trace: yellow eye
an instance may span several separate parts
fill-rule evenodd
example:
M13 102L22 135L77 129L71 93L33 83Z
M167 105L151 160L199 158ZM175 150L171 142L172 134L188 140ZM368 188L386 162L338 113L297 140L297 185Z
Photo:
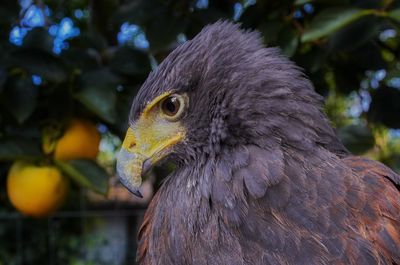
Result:
M169 120L177 120L182 114L185 107L185 99L182 95L174 94L169 96L162 101L160 106L161 110L165 117Z

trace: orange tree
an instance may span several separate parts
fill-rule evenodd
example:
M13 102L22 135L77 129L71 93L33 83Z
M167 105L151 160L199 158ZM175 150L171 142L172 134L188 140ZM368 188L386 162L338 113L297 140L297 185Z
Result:
M72 120L78 119L88 121L97 125L103 135L121 137L126 128L130 105L133 97L151 69L155 67L176 45L195 35L205 25L221 19L236 20L245 28L259 30L267 46L279 46L285 54L303 68L314 84L317 91L326 98L326 110L341 137L350 150L358 154L365 154L379 159L400 171L400 146L399 142L400 114L400 68L399 64L400 48L400 2L393 0L184 0L169 1L153 0L75 0L67 1L33 0L2 0L0 4L0 179L0 203L0 213L12 211L5 190L7 176L13 163L20 161L42 167L53 166L73 183L72 188L79 186L106 194L108 176L113 170L106 171L96 160L74 156L70 157L75 159L64 160L57 155L57 141L66 142L66 146L71 147L85 137L84 133L77 137L61 140Z
M317 91L327 98L327 111L348 147L356 153L368 153L395 167L399 167L398 146L395 140L397 131L392 130L400 127L400 86L398 58L400 54L398 28L400 24L400 5L398 1L388 0L370 0L356 1L344 0L320 1L316 0L266 1L201 0L195 1L151 1L143 0L127 1L109 0L89 1L85 0L63 1L15 1L7 0L0 3L0 48L0 161L3 174L7 174L11 161L24 160L54 164L77 184L105 194L107 187L107 174L94 160L82 159L66 161L56 160L51 154L54 150L44 150L42 145L56 142L63 134L70 121L75 118L90 120L101 127L103 131L121 137L125 130L131 100L151 69L157 65L175 46L196 34L203 26L219 19L227 19L239 21L244 28L256 29L261 32L267 45L281 47L282 52L302 66L315 85Z

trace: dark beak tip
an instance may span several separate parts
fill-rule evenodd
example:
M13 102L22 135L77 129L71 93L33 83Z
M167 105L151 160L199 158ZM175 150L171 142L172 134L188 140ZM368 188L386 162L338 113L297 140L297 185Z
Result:
M143 196L139 190L130 190L130 192L134 194L136 196L142 199L143 197Z
M135 189L131 187L122 180L120 179L121 184L130 192L134 195L140 198L143 198L143 196L140 191L139 189Z

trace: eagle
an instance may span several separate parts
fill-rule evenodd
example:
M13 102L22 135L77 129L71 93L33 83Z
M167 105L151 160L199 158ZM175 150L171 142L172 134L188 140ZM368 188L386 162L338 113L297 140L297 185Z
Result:
M206 27L192 39L182 44L169 54L156 70L152 71L133 100L127 132L117 159L117 171L124 186L139 197L142 177L154 166L169 160L175 164L175 168L164 181L148 206L139 234L137 261L143 265L194 265L329 264L400 264L400 176L379 162L352 155L341 143L323 110L323 98L315 92L311 83L300 68L280 53L279 48L264 48L259 32L241 29L240 25L225 21L219 21Z

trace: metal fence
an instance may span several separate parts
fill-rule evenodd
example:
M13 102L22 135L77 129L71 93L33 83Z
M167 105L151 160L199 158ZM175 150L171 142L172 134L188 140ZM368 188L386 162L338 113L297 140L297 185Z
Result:
M67 209L60 211L45 219L36 220L22 215L17 212L8 212L0 213L0 265L47 265L65 264L78 265L126 265L136 264L135 260L137 244L137 232L142 220L146 207L122 204L108 201L106 205L91 205L82 189L78 196L78 201L73 210Z

